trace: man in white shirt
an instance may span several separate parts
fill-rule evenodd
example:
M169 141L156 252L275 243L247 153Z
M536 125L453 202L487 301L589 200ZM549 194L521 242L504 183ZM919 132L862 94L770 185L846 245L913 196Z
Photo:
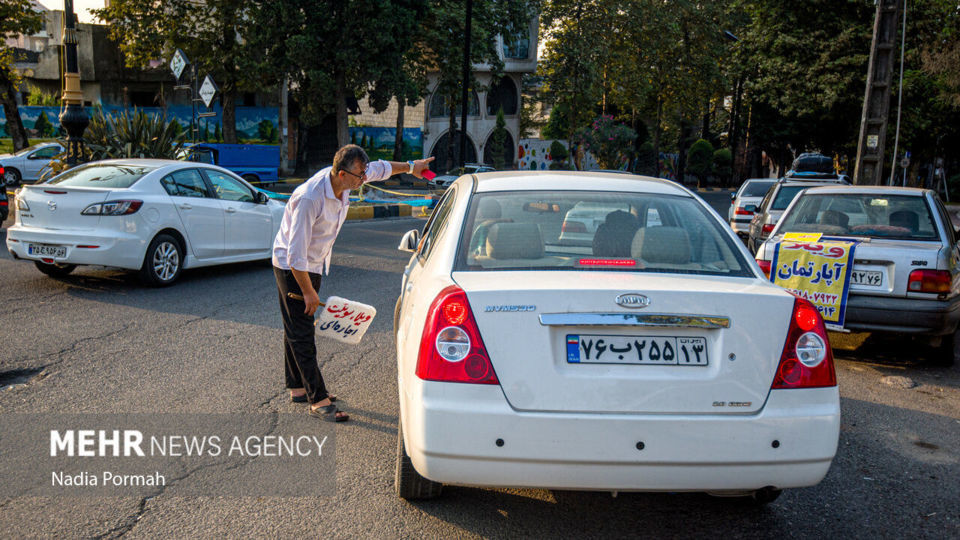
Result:
M332 247L346 217L351 190L359 188L363 183L383 180L395 174L408 173L420 178L434 157L402 163L379 160L371 163L364 150L356 145L346 145L336 152L332 166L320 171L296 189L287 203L282 222L274 243L272 258L283 320L286 387L290 389L292 402L310 402L309 415L340 423L350 418L331 403L337 398L328 394L317 363L314 330L314 314L321 303L317 292L321 281L321 274L328 273Z

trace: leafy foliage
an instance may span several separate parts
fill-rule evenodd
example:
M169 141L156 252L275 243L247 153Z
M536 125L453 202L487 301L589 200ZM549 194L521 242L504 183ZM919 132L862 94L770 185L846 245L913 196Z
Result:
M707 178L712 171L713 167L714 149L710 142L703 139L699 139L690 147L687 167L687 171L697 177L699 185L705 184Z
M728 185L732 172L732 152L727 148L721 148L714 151L713 160L712 174L722 182L724 186Z
M7 38L12 38L22 34L30 35L39 32L43 27L43 16L41 12L35 10L30 0L0 0L0 100L6 120L7 132L13 140L13 150L19 150L29 146L26 134L19 115L16 97L17 86L20 81L20 76L13 68L14 59L11 48L7 44Z
M506 138L508 133L505 127L506 126L502 106L497 112L495 128L492 133L490 143L492 146L490 151L491 161L494 168L499 170L504 168L505 152L504 146L506 142Z
M574 140L587 151L591 152L602 169L619 169L624 161L628 159L632 152L633 142L637 135L635 131L627 126L615 122L612 116L604 115L594 120L591 125L578 131L574 136Z
M45 138L54 134L55 128L47 116L46 111L41 111L40 114L34 124L34 129L36 132L36 136L40 138Z

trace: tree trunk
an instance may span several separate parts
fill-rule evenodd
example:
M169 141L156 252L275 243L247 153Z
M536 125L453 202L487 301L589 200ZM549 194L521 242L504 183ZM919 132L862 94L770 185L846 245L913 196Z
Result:
M657 112L653 143L654 171L652 176L660 177L659 155L660 149L660 137L662 120L663 104L662 98L658 94L657 101Z
M448 136L447 163L446 170L448 171L459 165L459 158L458 154L459 146L456 139L456 114L455 99L450 100L449 113Z
M221 100L222 106L223 125L222 131L224 142L230 144L237 144L236 117L235 111L237 92L235 84L225 84Z
M336 88L334 97L336 106L336 128L338 149L350 143L347 104L346 102L347 92L344 72L338 72L335 76L335 80Z
M0 70L0 101L2 101L4 113L6 118L7 131L12 139L14 151L18 151L30 145L20 117L16 100L16 90L8 76L5 70Z
M393 161L403 161L403 130L404 122L405 100L397 96L398 110L396 127L395 142L393 154Z
M298 119L297 124L297 146L295 168L295 174L300 177L306 177L309 173L309 166L307 162L307 156L308 128L303 122Z

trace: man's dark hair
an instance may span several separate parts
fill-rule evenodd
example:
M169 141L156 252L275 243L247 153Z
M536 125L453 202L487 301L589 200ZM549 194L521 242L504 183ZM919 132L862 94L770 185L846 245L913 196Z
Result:
M340 170L346 170L359 161L365 166L369 163L369 159L363 148L357 145L349 144L340 148L335 154L332 165L331 176L336 176Z

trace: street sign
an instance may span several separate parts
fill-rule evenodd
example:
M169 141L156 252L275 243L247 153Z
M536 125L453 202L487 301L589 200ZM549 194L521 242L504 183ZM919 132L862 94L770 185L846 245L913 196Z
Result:
M901 167L905 169L909 167L910 163L911 153L907 150L901 160Z
M208 74L204 80L199 90L199 94L205 105L209 108L212 101L218 89L213 80Z
M177 49L170 63L170 67L174 74L178 81L185 67L189 62L182 50Z

